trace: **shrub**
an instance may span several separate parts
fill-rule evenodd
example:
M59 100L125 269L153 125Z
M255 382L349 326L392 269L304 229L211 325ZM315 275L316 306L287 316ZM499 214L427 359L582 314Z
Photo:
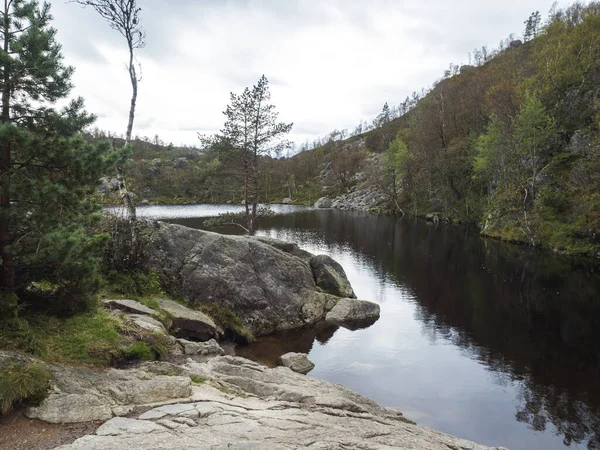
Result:
M26 366L18 365L12 365L1 371L0 372L0 414L6 414L17 404L26 402L31 403L40 403L45 397L48 389L51 376L49 372L41 366L36 364L31 364Z

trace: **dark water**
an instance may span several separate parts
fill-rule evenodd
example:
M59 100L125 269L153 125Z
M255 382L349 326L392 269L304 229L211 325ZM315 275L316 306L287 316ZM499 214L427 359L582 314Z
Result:
M387 406L398 408L418 423L488 445L500 445L513 449L600 449L600 274L553 255L480 239L465 230L444 226L432 226L420 221L363 215L349 212L312 210L277 216L264 223L260 234L297 242L308 251L329 254L343 265L358 297L381 304L381 318L373 327L358 331L321 327L263 339L247 348L238 348L237 353L272 364L280 354L290 351L308 352L316 367L309 375L347 386ZM197 219L173 220L189 226L201 226Z

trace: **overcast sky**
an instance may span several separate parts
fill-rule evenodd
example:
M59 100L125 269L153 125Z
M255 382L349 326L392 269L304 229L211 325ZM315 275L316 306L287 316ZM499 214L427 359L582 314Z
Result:
M230 92L239 92L255 83L264 72L270 81L272 97L283 121L295 123L290 138L298 144L325 134L334 129L352 129L362 120L371 120L381 109L384 102L396 105L413 91L429 86L441 76L450 63L465 64L469 52L484 45L494 48L511 33L522 34L524 20L537 9L545 16L552 5L550 0L139 0L148 45L138 52L144 76L140 85L134 135L154 137L157 133L167 143L197 145L197 132L212 133L220 129ZM73 94L85 97L88 110L98 115L97 127L124 134L131 92L125 65L127 58L124 39L93 11L62 0L52 2L59 43L63 45L66 62L76 68Z

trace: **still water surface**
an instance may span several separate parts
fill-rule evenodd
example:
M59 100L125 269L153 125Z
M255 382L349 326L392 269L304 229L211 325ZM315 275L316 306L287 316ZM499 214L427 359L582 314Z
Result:
M264 338L251 346L236 349L238 354L271 364L285 351L305 351L316 365L310 376L343 384L387 406L400 409L412 421L488 445L501 445L511 449L600 449L600 274L589 267L576 266L553 255L481 239L462 229L445 226L436 227L423 222L331 210L287 209L287 213L264 220L259 234L295 242L310 252L328 254L342 264L359 298L375 301L381 305L381 319L370 328L357 331L323 327ZM202 227L202 215L214 207L178 207L184 215L168 214L169 210L154 206L157 217L193 227Z

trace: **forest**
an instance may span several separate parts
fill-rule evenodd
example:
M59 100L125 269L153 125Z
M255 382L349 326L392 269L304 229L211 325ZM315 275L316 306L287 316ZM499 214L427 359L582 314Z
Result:
M414 93L396 106L386 104L371 124L361 123L351 132L336 130L323 138L300 145L297 153L287 151L262 155L257 170L261 203L277 203L288 197L298 204L312 204L322 196L332 198L349 191L373 185L387 195L388 203L382 210L390 213L423 216L434 212L447 221L475 226L486 236L579 254L596 255L600 244L600 151L598 133L600 122L600 2L585 4L577 2L564 9L552 9L545 21L537 11L526 20L522 41L512 36L502 41L497 49L478 48L469 56L471 65L452 65L433 86ZM139 143L129 172L132 188L138 196L154 203L239 202L243 199L242 188L227 181L240 172L228 162L219 148L199 144L198 149L165 148L157 137Z

